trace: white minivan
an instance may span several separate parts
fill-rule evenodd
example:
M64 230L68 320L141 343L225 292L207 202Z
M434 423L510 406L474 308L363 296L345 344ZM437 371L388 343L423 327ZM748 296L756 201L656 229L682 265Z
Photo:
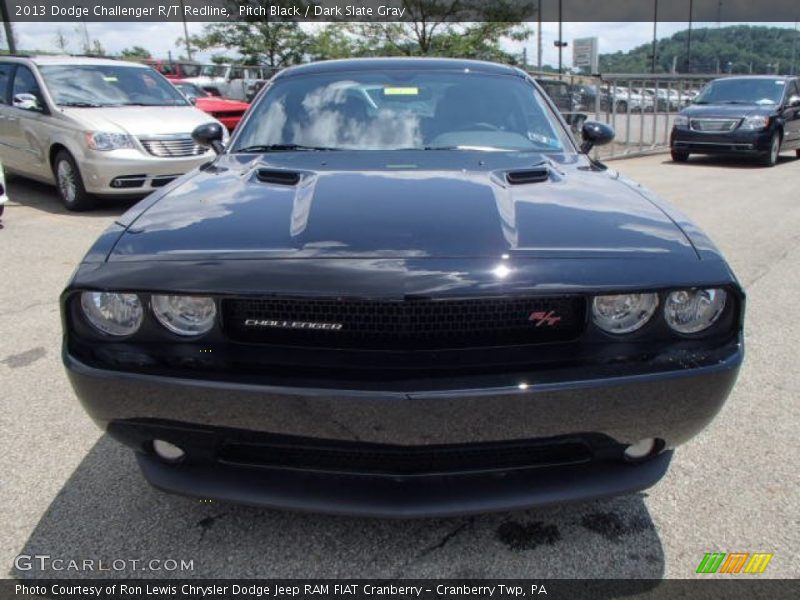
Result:
M190 135L194 128L216 120L196 108L160 74L146 65L115 60L65 56L24 57L0 56L0 159L7 171L55 185L64 204L70 210L88 210L100 196L145 195L211 159L213 152L196 144Z

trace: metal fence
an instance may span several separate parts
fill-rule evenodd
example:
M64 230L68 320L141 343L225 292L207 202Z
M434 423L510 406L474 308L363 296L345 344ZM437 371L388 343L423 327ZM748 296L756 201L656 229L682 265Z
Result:
M531 73L550 95L578 137L584 120L594 120L606 123L613 127L616 133L614 142L595 151L597 156L604 159L636 156L652 152L665 151L669 146L669 137L675 115L695 97L706 83L721 75L661 75L639 74L610 74L599 77L564 75L559 79L557 75L540 73Z

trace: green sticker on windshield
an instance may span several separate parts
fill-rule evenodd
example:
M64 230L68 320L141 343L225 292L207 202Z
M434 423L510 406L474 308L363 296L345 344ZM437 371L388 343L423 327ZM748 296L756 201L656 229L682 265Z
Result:
M414 95L414 96L419 94L419 89L416 87L385 87L383 90L385 95Z

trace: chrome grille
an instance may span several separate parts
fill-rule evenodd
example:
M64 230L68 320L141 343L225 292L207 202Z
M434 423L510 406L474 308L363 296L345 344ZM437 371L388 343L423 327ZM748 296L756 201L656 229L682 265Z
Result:
M148 138L140 137L139 140L147 151L152 155L160 157L179 157L198 156L205 153L206 149L198 145L192 140L191 135L187 135L158 137L156 136Z
M710 133L722 133L731 131L735 129L739 123L740 119L718 118L695 118L690 120L690 128L695 131Z

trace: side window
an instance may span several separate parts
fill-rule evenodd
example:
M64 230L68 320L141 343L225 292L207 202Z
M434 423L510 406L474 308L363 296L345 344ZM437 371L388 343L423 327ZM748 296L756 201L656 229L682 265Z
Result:
M12 98L19 94L33 94L40 98L41 96L38 84L32 72L27 67L19 66L16 72L13 85Z
M800 81L794 80L791 84L788 94L787 99L793 96L800 96Z
M231 80L238 79L243 79L244 75L244 72L242 68L233 68L230 73L230 78Z
M0 104L6 104L8 101L8 94L10 86L10 82L12 69L12 65L8 64L0 64Z

